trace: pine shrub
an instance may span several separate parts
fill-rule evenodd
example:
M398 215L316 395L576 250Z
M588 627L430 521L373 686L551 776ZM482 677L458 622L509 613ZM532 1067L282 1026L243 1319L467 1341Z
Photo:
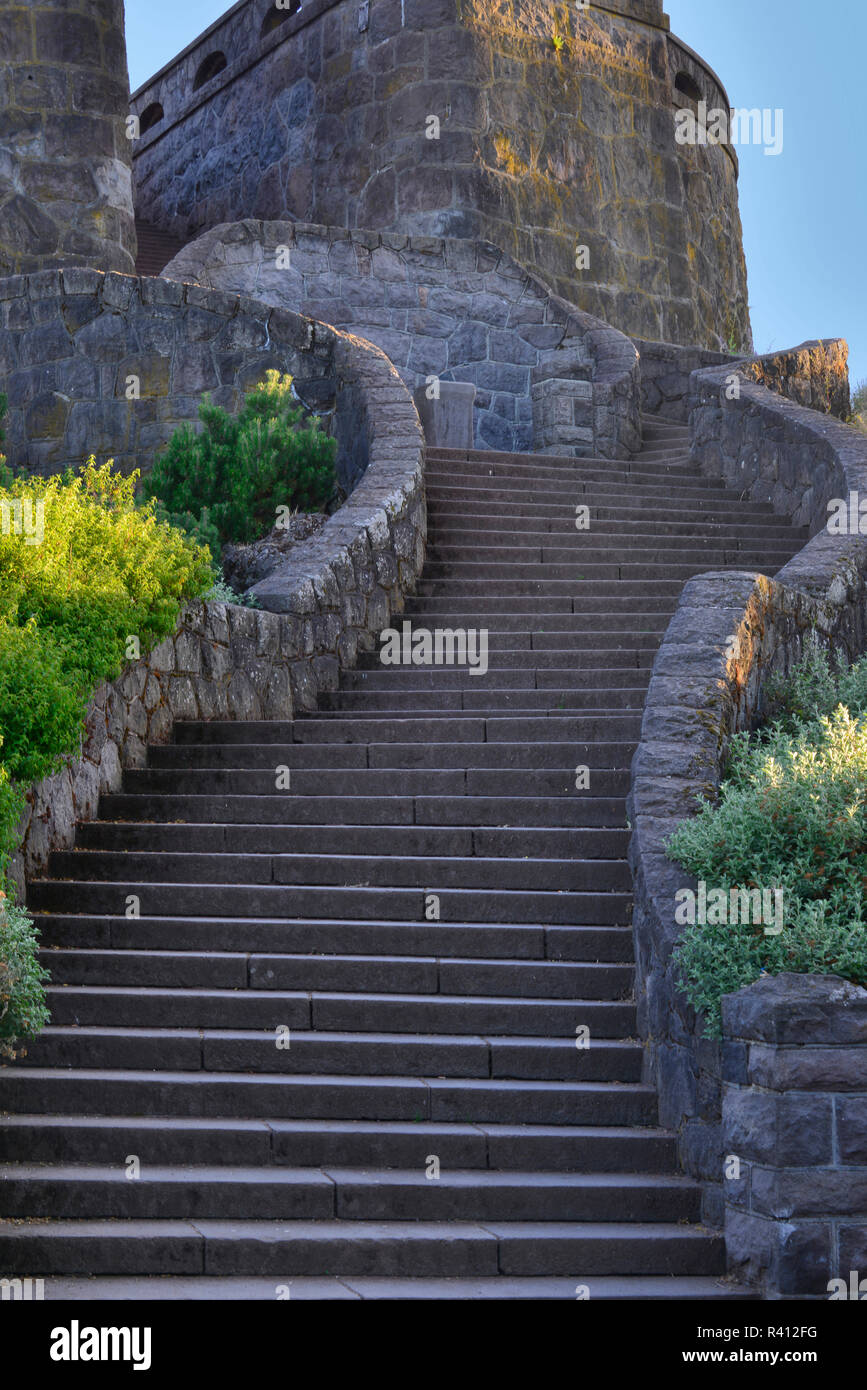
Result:
M248 393L241 412L233 417L206 397L198 410L203 429L197 432L189 425L179 428L144 483L145 494L158 502L161 515L209 546L216 559L226 542L248 543L266 534L274 526L279 508L323 511L336 496L336 442L293 396L291 378L269 370L265 380Z

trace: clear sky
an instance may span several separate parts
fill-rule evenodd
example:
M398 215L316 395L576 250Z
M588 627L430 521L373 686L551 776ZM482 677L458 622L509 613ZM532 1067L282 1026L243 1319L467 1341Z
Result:
M783 149L778 156L765 156L761 147L740 146L740 204L744 229L754 341L758 352L792 346L808 338L846 336L851 347L850 372L853 383L867 378L867 162L864 115L861 106L867 50L867 0L725 0L666 0L673 31L706 59L722 78L733 106L783 110ZM134 90L229 7L228 0L125 0L131 83Z

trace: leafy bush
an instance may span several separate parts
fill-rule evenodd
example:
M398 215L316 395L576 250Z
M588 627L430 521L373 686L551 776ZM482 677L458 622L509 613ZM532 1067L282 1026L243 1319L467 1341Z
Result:
M292 395L292 378L269 370L265 380L247 395L242 411L234 418L206 397L198 410L204 429L197 433L188 424L177 431L144 484L145 495L158 501L161 515L209 546L216 557L223 542L252 542L273 527L279 507L323 510L334 497L336 441L324 433L318 418L310 417Z
M43 982L49 975L38 963L38 937L32 919L25 909L2 899L0 894L0 1056L13 1058L17 1055L16 1042L35 1037L48 1021L49 1014L45 1002Z
M207 601L257 608L261 607L256 596L247 594L239 595L225 579L221 570L215 579L212 587L204 597Z
M136 475L125 479L107 463L99 469L92 458L80 471L46 479L0 474L0 880L4 888L10 859L18 847L20 822L25 803L23 788L56 770L64 756L78 751L87 701L98 683L118 676L127 657L129 637L137 638L142 654L174 630L183 600L205 594L214 585L210 555L181 532L157 520L152 502L140 507L135 500ZM34 930L25 910L10 905L0 926L0 1039L29 1036L45 1022Z
M708 1035L719 1036L721 996L754 981L764 972L834 973L867 986L867 924L864 917L867 888L867 660L833 669L824 653L814 645L786 682L776 682L777 717L754 738L742 733L732 740L726 777L715 805L705 801L697 815L679 826L667 843L666 852L704 883L729 891L735 888L782 889L783 930L769 936L761 923L688 924L676 949L679 971L689 1000L707 1015Z
M796 733L805 725L815 724L823 716L830 715L842 703L852 715L867 712L867 657L850 666L840 654L832 661L814 638L805 644L802 659L786 677L771 676L765 684L765 697L774 717L766 730L760 729L756 736L759 742L774 736L779 727L789 733Z

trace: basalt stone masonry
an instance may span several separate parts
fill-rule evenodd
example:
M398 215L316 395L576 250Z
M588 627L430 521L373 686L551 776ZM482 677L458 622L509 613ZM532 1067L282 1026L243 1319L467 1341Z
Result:
M303 364L304 352L333 376L335 433L347 441L340 454L348 487L354 483L347 502L309 539L299 541L252 591L263 611L211 602L189 604L181 615L176 632L111 683L98 688L89 704L81 750L59 772L30 789L23 830L23 847L11 872L23 895L25 880L43 870L50 853L73 845L76 824L94 818L101 794L118 790L123 768L144 766L148 746L168 741L175 720L286 720L316 709L320 698L337 689L341 672L355 664L359 654L374 649L379 632L402 611L425 562L426 512L423 484L423 441L417 411L391 363L376 348L321 325L249 300L240 312L252 323L265 312L278 362L290 343ZM185 307L171 295L184 287L144 281L154 292L169 294L163 323L167 330L183 322ZM217 315L221 304L231 323L238 318L238 303L209 290L209 306L196 312ZM322 386L322 380L308 377L307 385ZM93 293L113 283L110 275Z
M245 295L347 328L382 347L412 390L432 382L474 385L474 441L477 448L512 451L536 450L610 458L630 458L641 445L636 347L623 334L553 295L547 286L490 243L248 220L217 228L197 239L169 263L164 273L171 279Z
M105 270L132 272L137 248L132 199L131 148L126 129L129 107L123 0L65 0L64 4L6 2L0 12L0 277L52 267L83 265Z
M863 1272L867 1266L867 991L837 977L786 974L762 979L724 1000L723 1135L725 1154L736 1159L725 1182L725 1234L730 1270L747 1282L760 1285L768 1298L864 1298Z
M753 572L707 573L688 581L653 666L629 796L639 1028L646 1045L645 1076L659 1087L662 1122L678 1133L681 1162L688 1173L703 1180L705 1220L722 1225L728 1196L723 1179L723 1156L741 1152L723 1128L722 1083L762 1085L757 1079L723 1071L731 1049L703 1036L704 1025L682 994L672 954L680 931L674 920L675 892L697 883L665 855L664 843L677 823L696 809L699 795L713 797L720 784L729 735L762 719L766 676L788 671L813 637L852 660L867 648L867 536L828 534L828 501L867 490L867 441L828 413L806 408L754 382L756 377L772 379L795 398L809 397L826 408L843 403L844 343L809 344L770 359L705 368L692 373L690 400L691 455L705 473L800 525L807 544L771 578ZM740 1220L730 1258L739 1273L762 1283L771 1296L791 1288L791 1264L768 1253L784 1228L771 1238L766 1225ZM804 1007L802 1043L822 1047L826 1000L818 993L815 1010ZM786 1128L765 1136L769 1166L783 1171L791 1161ZM846 1214L830 1188L822 1211L829 1223ZM826 1298L825 1277L798 1292ZM733 370L740 382L737 397L727 391ZM843 1246L836 1247L834 1276L842 1269ZM726 1040L738 1013L726 1013ZM736 1023L732 1037L742 1043L747 1036ZM784 1072L773 1065L772 1091ZM805 1280L812 1261L805 1255L802 1270ZM767 1215L783 1222L782 1207ZM809 994L813 977L804 977L803 987Z
M493 242L579 307L633 335L717 349L750 341L745 272L737 198L737 157L730 143L683 145L675 140L675 113L698 102L728 112L729 100L712 69L670 33L660 0L604 0L588 8L542 0L307 0L296 13L275 11L273 0L242 0L132 96L143 129L134 151L137 213L144 221L187 239L219 224L252 217Z
M348 493L369 464L368 422L373 420L371 391L385 389L375 419L385 430L393 400L418 429L417 416L395 370L381 352L355 337L249 296L145 277L139 278L77 267L0 280L0 379L8 399L4 449L11 465L46 475L80 464L93 454L100 463L111 457L120 469L146 471L180 424L196 420L203 393L231 412L238 409L245 393L271 369L292 373L298 396L319 415L338 443L337 474Z

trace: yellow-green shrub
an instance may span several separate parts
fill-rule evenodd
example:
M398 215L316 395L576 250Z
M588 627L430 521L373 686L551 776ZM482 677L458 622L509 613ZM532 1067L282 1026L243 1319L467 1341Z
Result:
M78 472L44 479L0 473L0 808L0 890L5 886L9 860L17 847L24 787L56 770L64 756L77 752L87 703L97 683L118 676L135 637L142 654L174 630L183 601L206 594L214 584L210 551L155 516L153 503L136 504L137 474L124 478L110 462L99 468L92 459ZM0 1004L0 1039L27 1035L45 1021L39 1007L41 984L35 960L35 936L19 915L10 927L0 913Z

